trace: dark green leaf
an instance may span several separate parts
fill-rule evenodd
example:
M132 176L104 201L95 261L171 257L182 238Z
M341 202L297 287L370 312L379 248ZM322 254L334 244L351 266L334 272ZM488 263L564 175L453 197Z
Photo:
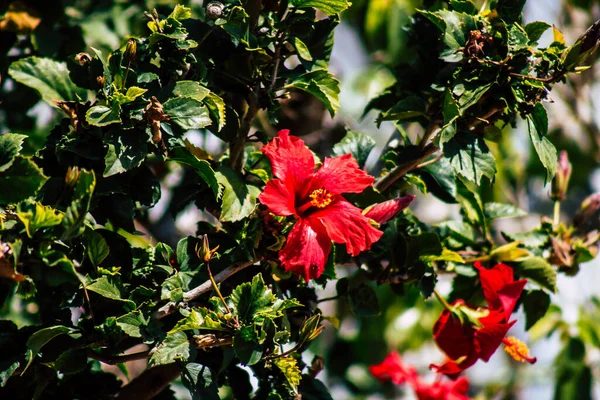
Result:
M271 309L276 299L271 290L266 287L261 274L257 274L252 280L252 283L244 283L235 288L230 296L236 310L240 322L246 323L251 322L254 317Z
M539 40L545 31L551 27L551 25L543 21L536 21L526 24L524 28L528 36L531 45L536 45Z
M121 123L121 118L120 114L122 109L118 103L114 103L111 107L104 105L97 105L90 108L86 113L86 121L91 125L101 127L116 123Z
M571 337L568 341L556 360L556 383L554 396L554 400L569 400L573 399L582 400L592 400L592 373L591 369L585 362L586 352L584 343L578 338Z
M108 147L105 159L105 168L103 176L108 177L113 175L122 173L134 168L139 167L144 160L148 152L146 143L148 140L146 133L138 130L113 130L105 135L104 142Z
M540 257L532 257L520 262L519 274L533 281L541 287L546 289L554 293L556 290L557 272L546 260Z
M351 282L348 288L348 299L353 313L358 316L363 317L370 317L379 315L381 313L377 296L375 290L366 282L362 281L355 284Z
M174 363L176 360L185 361L190 359L192 352L192 348L187 336L184 332L175 332L177 333L168 334L164 340L156 347L151 352L151 357L149 361L149 366L154 366Z
M183 384L189 391L192 397L192 400L219 400L218 389L217 384L213 381L213 376L209 368L201 364L195 363L188 363L182 371L181 378Z
M103 236L99 233L90 229L85 232L85 237L87 245L87 253L90 260L94 266L99 266L109 254L110 250L108 245L106 241Z
M239 173L226 166L222 166L216 173L216 177L219 183L223 187L222 206L220 220L224 222L234 222L242 220L251 214L256 209L256 201L260 193L260 189L253 185L245 183Z
M127 296L126 292L118 278L114 277L105 276L101 276L92 283L86 286L87 290L98 294L103 297L113 300L124 302L131 306L135 306L135 304L131 301L126 298Z
M187 130L204 128L212 123L207 107L201 102L192 98L186 97L178 97L167 100L163 105L163 109L166 114L169 115L170 119L184 129Z
M48 178L44 175L39 167L28 158L17 156L13 160L12 166L0 173L0 186L3 190L0 190L0 204L17 203L35 194Z
M9 168L13 163L15 159L22 149L22 145L24 141L27 136L23 135L8 133L0 134L0 172L2 172Z
M170 158L171 160L191 166L194 170L205 182L212 190L216 198L220 197L222 188L218 181L217 176L215 172L208 161L200 159L183 147L179 147L170 152Z
M452 167L456 173L479 185L483 176L485 176L493 182L495 176L496 170L495 160L484 140L477 136L467 133L462 133L456 135L444 145L444 156L449 160Z
M526 317L526 322L525 329L528 330L539 320L545 315L550 305L550 296L545 292L541 290L526 291L523 297L523 304Z
M488 220L506 218L522 217L528 214L525 211L511 204L508 204L491 202L485 204L485 214Z
M18 204L17 209L17 216L25 226L28 237L32 238L35 233L40 229L58 225L62 222L63 214L49 206L44 206L38 202L30 201L26 201Z
M507 23L513 23L520 20L523 8L527 0L498 0L497 10L500 17Z
M9 75L17 81L38 91L44 101L52 106L56 106L56 101L75 101L87 99L87 91L76 86L69 77L69 72L65 63L55 61L49 58L29 57L17 61L11 64L8 71Z
M339 87L339 81L333 77L334 76L324 69L318 69L304 74L296 78L285 87L288 88L296 88L305 91L318 98L325 106L329 111L332 118L340 107L338 98L340 90Z
M375 140L369 136L361 132L355 131L348 131L344 138L333 147L333 154L337 156L345 154L351 154L358 163L361 168L364 167L366 161L370 153L376 144Z
M62 236L63 241L79 235L83 234L85 228L84 225L85 219L90 207L92 195L94 191L96 183L94 172L92 171L81 170L79 176L78 180L75 185L73 199L71 205L66 209L62 224L65 230Z
M349 8L350 4L347 0L291 0L289 5L299 8L314 8L318 9L322 11L329 16L337 14Z
M27 342L27 346L28 350L27 355L28 362L24 370L24 371L28 369L34 358L45 345L53 339L58 336L65 334L73 334L76 332L74 329L64 326L59 325L42 329L36 332L30 336Z
M548 131L548 119L546 111L541 103L537 103L532 114L527 117L528 130L532 143L539 158L546 170L546 182L551 181L556 172L558 159L557 152L555 147L546 136Z

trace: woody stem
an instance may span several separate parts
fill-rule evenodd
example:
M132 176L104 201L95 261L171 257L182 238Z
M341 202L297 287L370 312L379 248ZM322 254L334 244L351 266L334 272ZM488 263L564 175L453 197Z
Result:
M434 288L433 292L436 297L444 307L447 310L451 312L452 312L452 307Z

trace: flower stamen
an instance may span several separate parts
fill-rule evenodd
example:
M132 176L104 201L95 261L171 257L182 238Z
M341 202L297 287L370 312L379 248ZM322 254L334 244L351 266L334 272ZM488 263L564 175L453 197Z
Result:
M313 191L310 195L311 200L310 204L315 207L320 208L324 208L330 204L333 200L333 195L322 188Z
M503 343L505 346L504 350L514 359L519 362L524 362L526 361L533 365L537 360L535 357L529 357L529 349L527 345L516 338L512 336L510 336L503 339Z

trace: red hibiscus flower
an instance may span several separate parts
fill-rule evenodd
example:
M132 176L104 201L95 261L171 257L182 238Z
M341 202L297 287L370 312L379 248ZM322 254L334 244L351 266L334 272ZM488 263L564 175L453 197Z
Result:
M500 263L488 271L478 263L474 265L479 271L484 295L489 307L475 310L466 305L463 300L458 300L451 305L451 310L445 309L434 326L434 338L439 347L450 359L440 366L431 365L437 372L445 374L451 377L455 377L465 369L471 366L480 359L487 362L501 344L505 344L507 353L518 361L535 362L535 358L529 356L528 348L514 337L504 337L517 320L509 321L510 317L525 285L527 280L514 281L512 268Z
M467 379L463 377L455 381L442 381L439 375L435 382L430 384L423 381L418 375L414 367L405 365L402 360L401 356L396 352L391 352L382 363L370 367L371 374L381 381L391 381L395 384L400 384L407 383L414 389L416 396L419 400L470 400L467 395L469 387L469 383Z
M355 256L367 249L382 236L382 232L375 228L371 222L371 217L363 215L362 210L354 206L341 196L345 193L359 193L372 184L375 179L360 169L350 154L325 159L321 167L315 171L315 164L313 155L301 139L289 135L289 130L281 130L273 141L263 147L262 151L271 161L273 174L277 178L268 182L263 193L259 197L259 201L273 213L280 216L293 216L298 220L289 235L285 246L279 253L280 260L286 271L293 271L300 274L307 282L311 279L318 278L322 273L331 248L331 242L345 244L349 254ZM376 222L383 223L387 217L396 215L403 203L387 204L387 211L374 213L373 219L377 218Z

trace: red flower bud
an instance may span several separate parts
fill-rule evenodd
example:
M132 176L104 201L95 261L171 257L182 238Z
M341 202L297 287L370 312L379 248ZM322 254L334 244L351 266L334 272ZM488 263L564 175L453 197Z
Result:
M552 181L551 188L551 198L556 201L564 200L566 198L566 194L568 187L569 182L572 172L572 166L569 161L567 152L563 150L560 153L558 161L557 170L555 176Z

